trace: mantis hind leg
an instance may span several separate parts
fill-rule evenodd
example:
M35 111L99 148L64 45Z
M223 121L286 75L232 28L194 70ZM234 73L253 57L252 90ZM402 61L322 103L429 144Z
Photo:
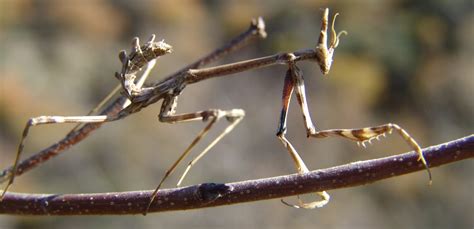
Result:
M17 151L14 163L10 171L10 177L6 186L0 196L0 201L2 200L11 185L13 184L15 176L18 171L18 164L25 144L25 140L27 139L29 131L32 126L48 124L71 123L100 123L115 120L115 118L104 115L98 116L42 116L31 118L28 120L23 131L21 139L17 149Z

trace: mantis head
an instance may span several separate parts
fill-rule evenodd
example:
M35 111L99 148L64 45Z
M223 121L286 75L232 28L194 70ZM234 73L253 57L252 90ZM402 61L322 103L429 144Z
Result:
M330 40L328 45L328 24L329 10L330 9L326 8L323 13L321 29L319 40L315 50L317 55L317 60L320 67L321 71L326 76L330 70L333 60L333 54L339 43L339 37L343 34L347 35L347 31L341 31L337 34L334 28L335 20L338 15L338 13L335 14L332 21L330 34Z

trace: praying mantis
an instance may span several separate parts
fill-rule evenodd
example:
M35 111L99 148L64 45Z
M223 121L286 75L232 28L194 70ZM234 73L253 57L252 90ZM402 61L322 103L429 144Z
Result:
M197 162L242 121L245 115L245 111L241 109L232 109L228 110L212 109L187 113L176 113L178 102L178 97L187 86L209 79L274 65L286 65L288 68L284 77L284 84L282 92L282 106L276 135L288 152L299 174L306 174L309 170L295 148L286 137L287 127L287 116L292 94L296 94L297 101L302 114L307 136L315 138L340 137L354 141L363 146L371 141L394 131L398 133L419 155L418 160L425 166L431 183L431 172L418 143L399 125L391 123L365 128L316 130L309 111L306 95L303 74L297 63L301 61L312 61L317 63L323 75L327 75L331 69L335 50L339 44L341 35L348 34L344 31L336 32L334 26L338 13L333 15L331 26L329 26L329 8L323 10L319 38L314 48L293 52L283 53L206 68L199 68L223 56L235 51L250 41L254 37L266 38L265 25L262 18L253 19L249 29L234 39L228 44L181 70L147 87L143 86L158 58L172 52L172 46L162 41L155 41L155 34L144 45L140 45L138 37L132 40L132 51L128 54L124 51L120 51L119 58L122 64L122 69L114 75L120 82L119 86L86 116L42 116L30 118L27 122L19 143L14 163L12 167L2 172L0 181L9 180L1 194L0 199L4 197L16 177L37 164L45 161L85 138L89 133L98 128L104 123L117 121L135 113L148 106L161 101L161 109L158 117L160 122L171 123L178 123L194 121L208 122L166 172L151 195L148 204L143 210L144 215L156 201L157 195L163 183L175 170L179 163L185 159L196 145L200 142L218 121L225 119L228 123L227 127L196 157L189 162L185 170L179 179L177 186L181 184L193 165ZM56 144L20 163L21 154L31 126L60 123L79 123L76 127L63 139ZM316 201L304 202L298 197L298 203L292 204L282 201L287 205L297 208L312 209L324 206L329 202L331 196L325 191L314 193L322 199ZM119 90L124 95L112 102L97 115L93 115Z

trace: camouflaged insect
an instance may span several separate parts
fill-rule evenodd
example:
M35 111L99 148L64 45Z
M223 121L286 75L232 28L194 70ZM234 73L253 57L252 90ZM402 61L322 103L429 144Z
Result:
M141 46L139 44L139 37L132 38L132 47L131 52L128 56L125 50L122 50L119 54L119 58L122 63L122 68L121 73L116 72L115 77L121 82L123 87L126 91L129 98L131 98L136 91L141 90L135 85L134 81L136 78L136 73L140 71L145 65L159 57L172 52L172 46L166 43L162 40L158 42L155 42L155 37L154 33L150 38L147 43Z

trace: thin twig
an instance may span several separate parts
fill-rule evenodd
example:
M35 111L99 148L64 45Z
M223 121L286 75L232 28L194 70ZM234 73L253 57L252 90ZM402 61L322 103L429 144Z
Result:
M406 153L383 158L357 162L325 169L318 170L302 175L295 174L283 176L224 184L218 184L208 183L186 187L160 190L157 199L151 207L149 212L184 210L211 207L292 196L301 194L368 184L381 180L423 170L423 165L417 161L418 154L414 151ZM34 194L8 193L0 206L0 214L31 215L100 215L111 214L115 215L130 214L141 214L148 203L151 190L127 192L84 194ZM462 160L474 158L474 134L456 140L423 149L423 153L430 164L430 168Z

